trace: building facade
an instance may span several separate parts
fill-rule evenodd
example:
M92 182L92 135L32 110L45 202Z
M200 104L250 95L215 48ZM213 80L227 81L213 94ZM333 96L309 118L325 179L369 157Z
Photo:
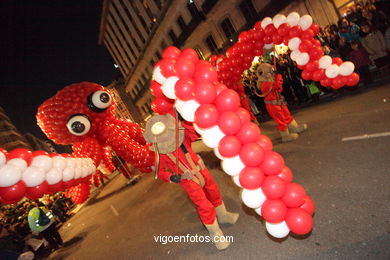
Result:
M17 129L13 124L10 119L6 114L3 108L0 107L0 147L5 149L8 151L10 151L17 148L24 148L29 150L33 150L31 146L27 140Z
M200 58L207 59L213 54L223 54L226 49L237 41L238 34L243 30L249 29L258 21L267 16L273 17L277 13L287 14L293 11L303 14L310 14L315 22L321 26L337 22L341 15L343 8L355 0L300 0L294 1L276 0L104 0L99 37L99 43L104 44L115 61L119 68L125 81L124 87L127 99L136 107L142 119L148 117L151 112L150 105L153 98L149 90L154 64L161 59L162 51L168 46L173 45L181 49L189 47L196 50Z

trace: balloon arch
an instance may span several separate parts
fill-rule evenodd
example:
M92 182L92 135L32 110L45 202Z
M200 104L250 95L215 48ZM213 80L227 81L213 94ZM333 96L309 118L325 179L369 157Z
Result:
M272 151L273 146L271 140L261 133L259 126L250 121L249 112L240 106L240 96L232 89L235 82L239 81L244 70L250 67L254 58L263 54L263 49L272 49L274 45L284 43L291 51L291 57L302 71L302 77L306 80L318 81L324 86L329 86L336 89L345 85L354 87L360 79L354 71L353 62L344 62L339 58L332 58L324 54L319 40L313 39L319 30L318 25L312 23L312 19L308 14L301 17L295 11L287 16L279 14L272 19L268 17L256 23L254 28L240 33L238 42L228 49L225 56L214 57L215 66L204 60L199 60L196 52L190 47L182 51L172 46L165 49L161 60L156 63L150 88L155 97L151 106L156 113L165 114L175 108L186 121L194 122L194 126L206 146L213 149L216 156L220 159L223 171L232 177L235 184L242 188L241 196L243 203L265 219L267 231L273 236L279 238L285 237L291 232L301 235L309 233L313 226L314 202L306 193L302 186L293 182L293 174L285 164L283 158L279 153Z

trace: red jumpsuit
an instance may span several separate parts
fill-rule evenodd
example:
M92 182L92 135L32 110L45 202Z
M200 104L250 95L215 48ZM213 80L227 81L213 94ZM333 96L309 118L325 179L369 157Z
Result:
M196 204L198 213L202 222L205 224L210 224L214 223L216 216L216 212L215 208L222 204L222 200L219 189L207 168L200 171L204 179L205 183L204 187L191 180L181 180L180 184L186 191L190 199ZM172 161L166 154L160 154L160 161L158 177L164 181L169 182L173 171L181 175L183 172L180 168L176 166L176 162ZM185 135L183 144L190 155L194 163L198 164L199 158L195 152L191 149L191 143L196 140L198 136L192 126L185 125ZM188 168L191 169L190 163L186 159L183 149L179 147L178 150L178 160ZM171 153L176 157L176 151Z
M277 74L276 77L275 82L261 82L261 90L263 94L268 93L271 87L273 88L268 95L264 97L265 102L266 104L266 108L269 114L274 120L277 124L278 131L285 131L288 125L293 119L290 112L288 108L285 104L281 105L267 103L270 102L278 102L278 94L283 91L282 87L283 81L281 74ZM282 102L284 101L279 101Z

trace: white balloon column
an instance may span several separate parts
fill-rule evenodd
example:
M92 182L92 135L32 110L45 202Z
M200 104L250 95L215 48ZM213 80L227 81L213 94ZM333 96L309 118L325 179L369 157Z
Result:
M242 193L242 200L245 205L253 209L267 221L266 228L271 235L278 238L287 236L290 231L297 234L305 234L311 231L313 225L312 216L314 212L314 203L301 186L292 182L292 174L289 168L285 166L282 156L272 150L272 143L268 137L262 135L258 125L250 121L249 112L240 106L240 96L233 90L228 88L217 80L218 75L214 67L209 63L203 60L199 60L195 51L189 48L182 51L172 46L164 50L162 60L156 63L151 84L151 91L156 98L152 103L152 109L159 114L165 114L171 111L174 106L184 119L194 123L195 130L200 134L205 145L213 149L217 157L222 160L221 165L224 172L233 178L234 183L243 188ZM264 19L265 24L273 21Z
M0 201L5 204L9 204L16 203L25 196L26 197L33 200L39 198L44 195L63 190L82 183L89 183L91 175L96 172L96 168L91 158L76 158L72 157L68 154L48 154L43 151L38 151L32 152L26 149L18 148L8 152L0 147Z

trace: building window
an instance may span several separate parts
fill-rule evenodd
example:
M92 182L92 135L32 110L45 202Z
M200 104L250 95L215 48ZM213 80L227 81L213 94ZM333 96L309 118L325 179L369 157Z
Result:
M251 24L255 22L257 17L256 9L255 8L252 2L252 0L243 0L240 4L239 6L242 13L248 24Z
M192 16L192 17L197 18L199 17L199 13L196 6L193 2L191 2L187 4L187 8Z
M156 56L158 60L161 60L162 57L160 52L158 49L155 53L155 57Z
M209 35L205 40L206 43L212 54L213 53L218 53L218 48L216 43L213 37L211 36L213 35Z
M151 67L154 67L155 62L154 59L151 59L149 62Z
M227 39L231 39L229 38L236 32L229 18L227 18L223 20L220 25Z
M219 0L205 0L203 4L202 3L202 7L203 11L207 14L210 10L211 12L211 10L218 1Z
M198 55L198 56L200 59L204 59L204 57L203 53L199 47L195 47L194 49Z
M170 30L169 33L168 33L171 40L173 44L176 42L176 36L173 30Z
M186 31L186 27L187 27L185 22L183 18L181 17L183 16L179 16L177 20L177 24L178 24L180 28L183 32Z

